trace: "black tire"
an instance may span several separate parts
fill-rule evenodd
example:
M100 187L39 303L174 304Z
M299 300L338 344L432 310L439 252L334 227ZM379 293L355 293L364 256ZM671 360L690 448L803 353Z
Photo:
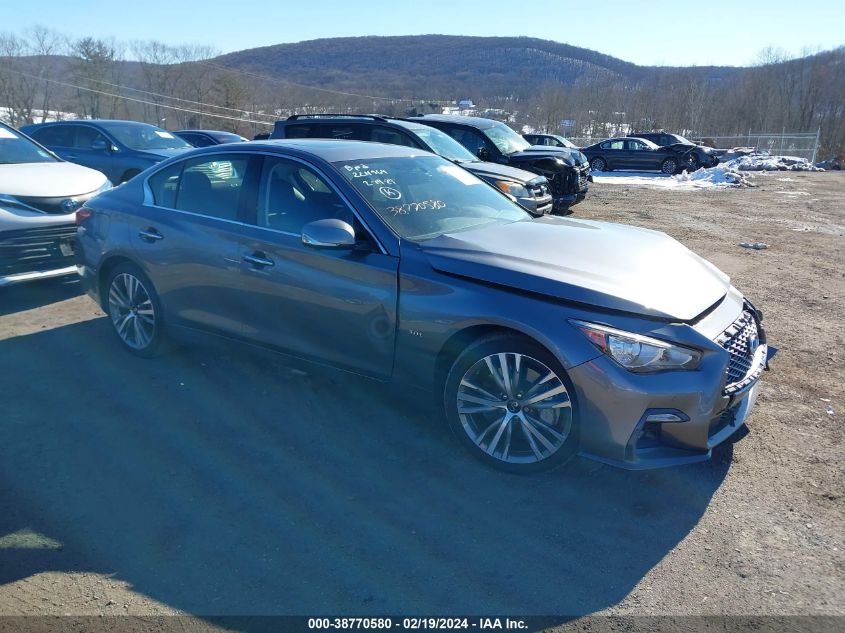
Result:
M571 380L555 357L536 342L516 335L495 334L480 339L468 346L453 362L443 387L443 407L448 424L458 439L476 458L497 469L520 474L552 469L569 461L577 451L579 432L577 405ZM504 379L502 356L510 378ZM505 393L493 393L498 385Z
M686 158L685 163L685 167L689 172L693 172L697 170L702 166L697 155L691 152Z
M599 157L591 159L590 164L591 170L600 172L603 171L609 171L607 168L607 163L604 158Z
M668 175L674 175L678 170L678 163L677 159L671 157L665 159L661 164L661 172Z
M118 184L124 183L130 180L139 174L141 170L132 169L127 171L122 175Z
M157 356L167 350L167 340L161 303L152 283L145 273L137 266L127 262L118 265L110 272L104 288L103 304L114 334L124 348L135 355L147 358Z

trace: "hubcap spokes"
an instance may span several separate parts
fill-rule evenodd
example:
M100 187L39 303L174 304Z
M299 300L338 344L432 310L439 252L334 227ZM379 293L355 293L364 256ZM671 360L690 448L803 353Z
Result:
M500 353L490 355L478 361L466 372L459 386L457 396L457 409L460 421L469 438L480 448L493 457L509 463L533 463L548 458L559 450L569 435L572 423L571 399L565 385L557 374L542 362L532 357L516 353Z
M139 279L129 273L121 273L113 279L109 292L109 313L113 324L119 336L126 344L134 349L145 349L150 343L154 335L155 321L155 314L153 304L147 291Z

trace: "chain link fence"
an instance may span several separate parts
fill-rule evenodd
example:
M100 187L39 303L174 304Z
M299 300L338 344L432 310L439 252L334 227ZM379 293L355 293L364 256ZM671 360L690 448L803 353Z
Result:
M772 155L791 156L805 158L815 165L819 142L819 132L809 133L788 132L784 131L779 133L751 133L740 135L717 135L697 136L691 135L686 137L708 146L720 149L730 149L736 147L752 148L759 152L765 152ZM604 140L606 137L566 137L579 147L585 147Z

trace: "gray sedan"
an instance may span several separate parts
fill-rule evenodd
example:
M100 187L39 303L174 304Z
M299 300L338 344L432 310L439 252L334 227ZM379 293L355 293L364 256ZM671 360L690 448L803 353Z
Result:
M759 378L773 350L767 346L759 312L718 269L662 233L627 226L555 217L534 218L500 192L444 158L401 146L333 140L290 140L240 144L196 150L165 162L132 181L93 200L78 212L78 267L88 291L105 310L118 341L135 355L152 356L164 350L168 340L192 332L239 340L283 353L434 392L451 429L471 452L489 464L519 473L560 464L576 453L627 468L646 468L700 461L744 424L756 397Z

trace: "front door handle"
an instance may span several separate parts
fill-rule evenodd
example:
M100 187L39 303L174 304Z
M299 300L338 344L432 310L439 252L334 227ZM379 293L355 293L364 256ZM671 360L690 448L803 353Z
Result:
M74 154L65 154L65 158L70 159L77 159L78 157L78 155Z
M138 233L139 238L147 242L152 243L156 241L162 240L164 236L160 233L153 227L149 227L142 230Z
M263 253L259 251L248 255L243 256L243 260L248 263L254 268L261 269L274 266L274 261L270 259Z

